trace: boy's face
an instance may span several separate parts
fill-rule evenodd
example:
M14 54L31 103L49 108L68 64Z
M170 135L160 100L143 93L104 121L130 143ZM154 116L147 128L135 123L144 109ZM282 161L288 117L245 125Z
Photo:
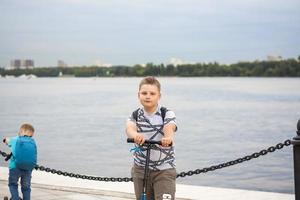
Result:
M160 92L157 86L155 85L145 84L143 85L142 85L140 89L138 95L138 99L139 97L140 102L146 110L153 111L153 109L157 106L161 96Z

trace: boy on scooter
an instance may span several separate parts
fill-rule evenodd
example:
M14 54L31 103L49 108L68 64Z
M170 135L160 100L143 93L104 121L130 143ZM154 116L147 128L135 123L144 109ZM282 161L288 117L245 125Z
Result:
M143 199L154 200L175 200L176 180L175 158L174 143L174 136L177 129L175 112L159 105L159 101L161 97L161 87L159 81L153 76L143 78L139 85L138 97L142 107L133 112L126 124L126 133L129 138L133 138L135 143L134 162L131 173L133 179L135 192L137 200ZM161 141L161 145L150 145L150 155L148 158L146 153L149 146L145 147L144 142L147 140ZM143 190L146 197L142 198Z

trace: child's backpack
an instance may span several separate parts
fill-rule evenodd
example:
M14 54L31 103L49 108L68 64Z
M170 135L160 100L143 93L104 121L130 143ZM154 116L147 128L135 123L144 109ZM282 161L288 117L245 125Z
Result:
M163 107L160 108L160 109L163 122L164 122L166 113L168 111L167 108ZM135 110L132 114L132 115L136 122L138 119L138 113L139 109Z
M16 142L15 150L13 153L14 160L17 168L23 169L26 170L31 170L36 166L37 162L37 149L35 141L30 137L28 136L19 136Z

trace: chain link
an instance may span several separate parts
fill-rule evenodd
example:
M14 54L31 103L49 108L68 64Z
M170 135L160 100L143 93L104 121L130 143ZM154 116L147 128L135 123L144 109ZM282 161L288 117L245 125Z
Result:
M182 172L177 174L177 178L183 177L190 176L197 174L205 173L216 170L242 163L243 162L248 161L254 158L258 158L259 157L283 148L284 146L288 146L291 145L291 140L287 139L283 143L279 143L276 145L260 151L261 152L256 152L250 155L248 155L238 159L226 162L216 165L214 165L200 169L192 170L186 172ZM37 170L48 172L54 174L71 177L90 180L98 181L111 182L128 182L132 181L132 178L126 177L120 178L122 177L100 177L84 175L71 173L53 169L46 167L38 165L34 168ZM0 150L0 154L4 157L6 157L10 154L5 153Z

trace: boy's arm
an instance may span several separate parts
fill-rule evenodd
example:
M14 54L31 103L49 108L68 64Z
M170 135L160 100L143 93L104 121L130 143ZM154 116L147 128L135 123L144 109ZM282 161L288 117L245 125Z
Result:
M128 138L133 138L135 143L141 145L145 142L145 139L143 135L137 132L137 128L136 124L132 121L128 120L126 124L126 133Z
M176 129L176 125L173 123L168 123L170 124L166 124L163 129L164 135L164 136L161 141L162 142L162 146L166 147L170 145L172 145L174 138Z

